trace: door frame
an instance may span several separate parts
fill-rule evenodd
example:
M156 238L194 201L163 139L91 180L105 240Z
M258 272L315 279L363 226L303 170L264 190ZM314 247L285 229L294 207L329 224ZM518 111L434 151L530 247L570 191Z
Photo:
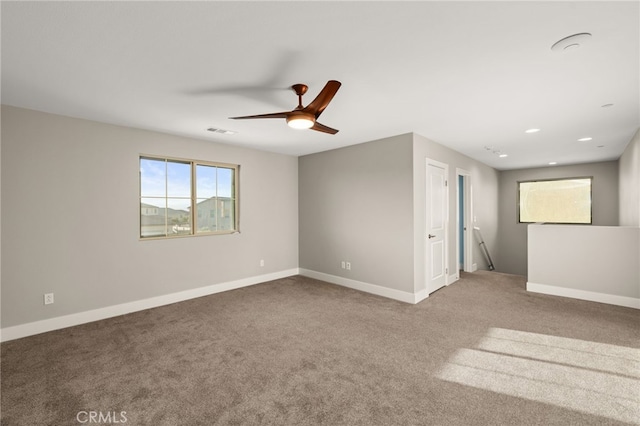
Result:
M427 157L425 160L425 171L424 178L425 186L424 213L423 222L425 226L425 233L422 238L424 249L424 276L427 295L430 295L429 268L430 266L427 260L428 248L427 236L428 230L428 208L429 198L426 192L429 187L428 183L429 173L429 165L431 165L444 169L445 183L444 199L445 211L444 238L443 236L444 246L444 264L445 268L444 277L445 282L444 286L450 285L449 278L449 243L448 239L449 233L450 214L449 201L450 186L448 185L449 179L449 165L436 160L431 159Z
M473 220L473 203L472 180L472 176L470 172L464 169L456 168L456 258L458 259L462 249L464 254L463 271L468 272L473 272ZM460 188L458 184L459 177L463 178L463 220L465 228L464 233L464 247L460 247L460 192ZM459 265L458 260L455 265Z

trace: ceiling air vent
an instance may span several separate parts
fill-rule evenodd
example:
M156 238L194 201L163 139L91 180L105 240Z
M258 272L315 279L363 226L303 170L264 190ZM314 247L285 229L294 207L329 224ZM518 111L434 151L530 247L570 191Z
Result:
M207 129L208 131L221 134L228 135L233 135L237 133L237 132L229 130L221 129L212 127Z

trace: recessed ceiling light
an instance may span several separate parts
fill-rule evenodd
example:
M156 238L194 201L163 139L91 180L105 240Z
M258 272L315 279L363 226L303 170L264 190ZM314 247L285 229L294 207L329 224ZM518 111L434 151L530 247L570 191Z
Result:
M578 139L578 141L583 142L592 140L592 137L586 137Z
M591 38L591 33L579 33L564 38L553 44L551 48L552 51L557 51L561 52L567 50L573 50L579 47L586 42Z
M508 155L506 154L500 154L499 157L502 158L508 157Z
M547 164L551 165L555 165L558 163L556 162L550 162Z
M536 128L532 128L527 130L526 129L525 133L535 133L540 131L541 130Z

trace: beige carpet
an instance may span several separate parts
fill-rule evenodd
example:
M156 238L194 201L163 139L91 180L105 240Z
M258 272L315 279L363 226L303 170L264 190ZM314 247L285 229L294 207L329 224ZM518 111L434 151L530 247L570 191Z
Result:
M591 425L640 424L640 314L638 310L526 292L523 277L490 272L468 274L414 306L297 276L1 344L1 425L67 425L90 424L90 416L105 423L135 425Z

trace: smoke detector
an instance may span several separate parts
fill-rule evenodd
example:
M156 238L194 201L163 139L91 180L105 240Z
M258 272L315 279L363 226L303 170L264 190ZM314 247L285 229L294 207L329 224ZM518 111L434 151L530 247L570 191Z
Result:
M571 35L560 40L553 44L551 48L552 51L560 52L568 50L572 50L577 48L591 39L592 35L589 33L579 33L577 34Z

